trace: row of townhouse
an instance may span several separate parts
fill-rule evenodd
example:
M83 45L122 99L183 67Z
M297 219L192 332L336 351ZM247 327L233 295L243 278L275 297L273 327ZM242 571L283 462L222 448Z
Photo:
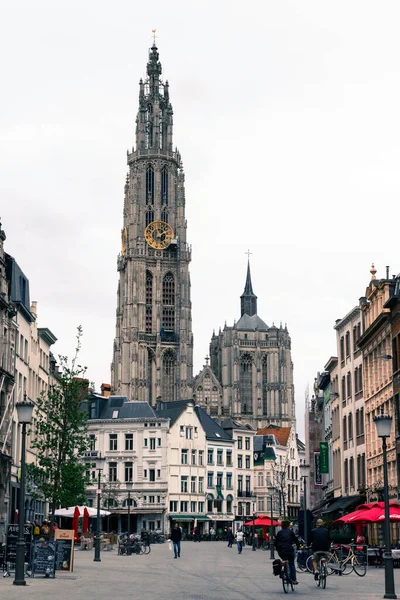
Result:
M57 378L56 363L50 349L56 341L54 334L47 328L38 328L38 318L37 303L30 300L30 291L29 280L14 258L5 252L4 247L6 236L0 224L0 316L1 320L0 347L0 542L4 539L7 524L16 522L20 488L19 478L21 454L21 427L18 422L15 404L25 399L35 401L41 393L45 393ZM41 520L46 517L48 512L46 502L36 499L34 481L30 481L26 496L25 509L25 520ZM31 444L37 417L34 411L32 426L28 430L26 445L26 463L36 462L36 454Z
M231 419L214 419L192 401L159 402L155 410L147 402L129 402L125 396L109 396L108 386L102 386L102 396L93 393L88 403L90 448L85 457L88 479L88 503L95 506L98 473L97 468L101 469L102 506L110 511L106 528L119 532L128 530L128 517L131 533L146 530L159 530L168 532L173 522L179 522L184 532L191 532L196 524L201 534L207 534L212 526L217 532L232 526L236 529L255 514L269 514L263 483L257 487L255 464L255 440L263 438L256 431ZM280 489L274 509L274 517L284 514L296 517L300 503L299 464L295 428L271 428L275 452L271 464L273 485Z
M362 502L382 500L383 486L383 463L382 444L377 435L374 419L382 410L393 417L392 434L388 441L388 459L389 495L391 499L400 499L399 459L400 449L399 381L400 367L399 361L400 337L400 277L390 277L387 267L386 278L376 279L376 269L372 265L370 282L358 305L354 307L342 318L335 321L336 343L337 354L330 358L315 380L314 395L306 410L306 448L307 460L311 467L309 495L312 499L311 506L328 518L334 519L339 513L348 512ZM318 473L321 441L328 447L328 473Z

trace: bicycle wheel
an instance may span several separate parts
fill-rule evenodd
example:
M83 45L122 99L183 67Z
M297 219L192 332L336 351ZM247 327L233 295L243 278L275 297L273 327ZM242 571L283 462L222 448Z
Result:
M346 559L346 561L341 563L340 562L341 570L341 574L344 575L348 575L353 571L353 567L352 562L349 558L349 560Z
M148 545L143 545L143 553L145 554L149 554L151 552L151 548L150 544Z
M320 575L321 585L324 590L326 588L327 570L327 566L325 561L322 561L320 567Z
M362 577L366 575L366 566L365 562L362 561L361 562L359 558L355 557L352 562L353 569L358 576Z
M287 567L285 563L282 568L281 575L282 583L284 592L287 594L289 589L289 581L287 571Z
M312 555L311 555L307 558L306 565L306 569L311 573L313 573L313 566Z

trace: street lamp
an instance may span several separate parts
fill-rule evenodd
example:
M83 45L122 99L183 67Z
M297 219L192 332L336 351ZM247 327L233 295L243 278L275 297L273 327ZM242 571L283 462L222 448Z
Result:
M233 534L235 534L235 529L236 515L237 505L235 504L233 504L234 519L233 520Z
M130 533L130 511L131 499L130 492L132 488L132 481L128 481L127 483L126 481L126 487L128 490L128 497L127 501L128 505L128 518L127 529L128 537L129 539Z
M22 426L21 461L20 494L19 498L18 519L18 539L16 543L16 563L14 585L26 585L25 576L25 538L24 534L25 514L25 464L26 442L26 425L31 423L33 414L34 404L28 400L25 392L23 401L16 404L18 417L18 421Z
M252 522L253 520L252 527L252 551L256 551L255 532L255 521L256 517L255 513L256 507L255 503L253 503L253 513Z
M270 494L270 517L271 521L270 530L270 559L274 559L275 558L274 551L274 536L273 515L273 500L274 488L272 487L267 489Z
M100 515L101 488L101 471L103 470L104 458L99 455L96 459L96 469L98 472L98 478L96 494L97 494L97 509L96 532L95 543L94 562L101 562L100 553L101 530Z
M385 551L383 555L385 567L385 593L383 597L393 599L397 598L395 591L393 564L393 560L390 537L390 517L389 502L388 479L387 452L387 446L386 439L390 437L392 421L391 415L384 414L382 408L382 413L374 417L378 437L382 439L383 460L384 482L384 504L385 514L384 525Z
M309 476L310 470L310 465L302 464L304 465L300 465L300 475L303 480L304 503L303 504L304 526L304 538L305 546L307 546L308 540L308 526L307 503L307 480Z

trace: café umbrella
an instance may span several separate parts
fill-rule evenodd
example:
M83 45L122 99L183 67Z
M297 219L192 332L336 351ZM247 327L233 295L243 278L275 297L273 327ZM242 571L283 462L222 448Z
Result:
M57 509L55 512L55 516L70 518L74 517L76 507L79 511L79 516L84 516L85 507L89 517L97 517L97 509L92 507L84 506L71 506L73 507L63 508ZM102 509L100 512L100 516L105 517L103 516L108 516L111 514L109 511Z
M278 521L273 520L272 523L270 518L268 517L257 517L254 521L254 526L259 526L257 527L264 526L268 527L273 526L278 526ZM249 527L253 525L253 520L247 521L249 522L244 523L244 526Z

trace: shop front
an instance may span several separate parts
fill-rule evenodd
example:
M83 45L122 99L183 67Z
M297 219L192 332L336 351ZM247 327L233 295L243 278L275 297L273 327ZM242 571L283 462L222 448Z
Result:
M176 514L178 515L170 515L169 520L170 518L171 530L176 523L178 523L182 530L183 539L187 538L187 537L192 535L193 530L195 526L198 527L200 536L205 535L208 531L208 527L209 517L203 514L198 515L194 514L182 515Z

